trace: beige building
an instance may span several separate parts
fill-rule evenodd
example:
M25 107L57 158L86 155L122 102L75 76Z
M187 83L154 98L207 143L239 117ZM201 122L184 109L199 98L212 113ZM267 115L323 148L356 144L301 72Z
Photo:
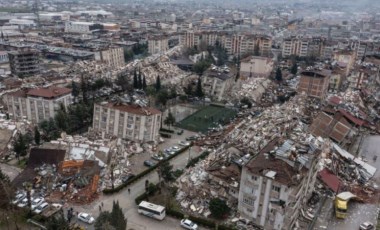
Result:
M331 75L331 71L327 70L318 71L314 70L312 71L304 71L299 75L301 75L297 90L298 93L306 93L307 96L323 99L325 98L329 87L330 79Z
M203 75L202 80L202 88L204 93L208 96L215 100L219 101L223 100L226 94L230 92L234 84L235 80L235 75L232 73L226 73L221 71L213 70L209 70Z
M317 173L317 158L310 154L308 161L308 166L306 166L296 160L292 160L281 156L281 153L277 153L274 149L276 143L272 141L261 151L257 157L251 159L247 164L243 166L240 184L238 207L238 211L242 217L252 221L266 229L294 229L296 221L301 214L301 211L306 205L307 200L313 191ZM291 146L295 143L288 139L277 151L291 151L285 146Z
M99 104L95 104L94 108L93 125L94 129L108 134L136 141L157 141L159 137L159 132L161 121L161 113L159 110L149 107L143 107L136 105L131 105L103 102Z
M124 49L121 47L111 47L108 49L102 50L95 52L95 60L101 61L101 62L105 63L111 67L118 68L118 67L122 67L125 65L124 54Z
M335 60L340 67L342 67L346 69L346 76L348 76L350 72L353 68L355 63L356 53L355 51L346 50L342 50L334 53L333 59Z
M241 62L240 67L240 76L249 77L269 77L270 73L272 72L274 63L272 59L271 58L256 56L250 56L240 61Z
M165 36L155 36L157 37L153 37L149 38L148 43L148 52L151 54L155 54L162 53L166 52L169 48L168 42L168 38Z
M17 120L22 119L26 119L36 124L42 121L50 118L54 118L56 112L60 107L61 103L66 109L71 103L73 98L71 93L71 89L65 88L54 87L20 90L15 92L9 93L4 96L4 103L7 105L9 116Z
M215 45L216 41L219 41L222 46L227 50L228 54L236 56L251 52L253 53L256 48L261 55L268 56L271 52L272 40L269 36L247 34L249 35L241 34L235 34L223 32L215 32L205 31L201 32L187 31L180 35L180 44L190 48L195 47L204 46L206 47Z

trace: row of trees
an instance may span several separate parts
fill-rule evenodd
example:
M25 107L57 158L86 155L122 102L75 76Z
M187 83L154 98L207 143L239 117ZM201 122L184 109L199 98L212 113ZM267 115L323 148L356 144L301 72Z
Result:
M111 212L107 211L103 211L101 212L96 220L95 225L94 223L95 230L123 230L127 229L127 220L124 216L124 214L121 207L120 207L119 203L114 201L113 204L112 210Z
M136 56L145 55L148 53L148 45L147 43L143 44L138 43L134 45L131 50L125 50L124 53L124 58L125 62L127 62L133 60Z

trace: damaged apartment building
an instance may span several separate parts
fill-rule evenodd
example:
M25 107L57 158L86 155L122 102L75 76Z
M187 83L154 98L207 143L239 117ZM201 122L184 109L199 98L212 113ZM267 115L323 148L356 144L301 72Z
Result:
M158 140L161 121L161 112L155 108L141 106L137 104L125 104L117 102L114 103L110 102L103 102L94 105L94 113L93 126L94 130L117 136L121 138L127 138L131 140L148 142Z

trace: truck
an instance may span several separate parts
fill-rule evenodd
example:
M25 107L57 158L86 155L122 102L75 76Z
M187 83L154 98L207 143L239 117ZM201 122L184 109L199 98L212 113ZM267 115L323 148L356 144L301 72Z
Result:
M337 195L334 202L335 206L335 212L336 218L341 219L342 219L346 218L348 209L348 203L351 199L356 198L356 196L350 192L342 192Z

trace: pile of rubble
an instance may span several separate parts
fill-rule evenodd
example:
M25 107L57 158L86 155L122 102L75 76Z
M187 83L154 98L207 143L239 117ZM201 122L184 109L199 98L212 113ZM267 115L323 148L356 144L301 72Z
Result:
M248 98L254 101L255 102L259 102L263 95L271 85L271 80L270 80L266 78L248 78L240 83L241 85L240 89L238 90L233 90L231 91L231 95L232 97L237 99Z

